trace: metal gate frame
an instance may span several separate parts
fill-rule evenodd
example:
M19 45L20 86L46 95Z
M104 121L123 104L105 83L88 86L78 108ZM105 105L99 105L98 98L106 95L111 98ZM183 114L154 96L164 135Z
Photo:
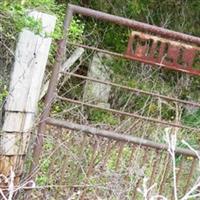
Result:
M43 133L45 132L45 128L46 124L56 126L73 130L78 130L87 133L116 140L148 147L153 148L159 150L168 150L168 145L164 144L159 144L155 142L136 137L125 135L118 133L110 131L101 130L87 126L74 123L62 120L53 119L49 117L52 104L56 98L70 102L91 107L103 109L101 107L87 103L58 96L56 92L56 88L58 80L58 76L60 72L60 67L62 63L67 43L67 33L69 29L72 18L74 14L80 14L84 16L92 17L97 19L136 29L140 31L147 31L153 34L172 40L176 40L191 44L196 46L200 46L200 38L177 32L151 25L120 17L112 15L86 8L74 5L69 4L66 16L64 22L64 35L63 39L59 41L55 64L53 69L47 94L45 99L44 110L41 116L39 124L36 143L34 147L33 156L33 164L31 170L32 173L36 169L39 162L39 158L42 151L43 139ZM67 74L88 80L94 81L99 83L111 85L142 94L145 94L161 98L168 100L190 105L200 107L199 103L178 99L145 91L109 82L105 82L100 80L78 75L67 73ZM142 116L138 115L134 113L129 113L107 108L103 108L104 110L119 114L125 115L133 117L152 122L159 123L175 127L188 129L194 131L200 131L200 129L166 121L156 119ZM153 64L152 62L125 54L121 54L112 52L106 50L84 45L76 44L78 46L89 49L102 52L123 58L133 60L139 61L144 63ZM188 149L180 148L176 148L176 153L184 155L193 157L195 161L197 157L196 153ZM195 75L200 75L200 71L189 68L190 69L176 69L172 67L166 66L161 63L157 63L156 65L161 66Z

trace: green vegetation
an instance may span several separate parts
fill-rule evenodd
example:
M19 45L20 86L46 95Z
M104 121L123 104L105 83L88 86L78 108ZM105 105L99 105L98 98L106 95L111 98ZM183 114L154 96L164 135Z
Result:
M119 123L119 119L112 114L112 113L96 109L90 109L89 112L89 120L91 120L93 122L98 123L102 123L112 125L117 125Z
M185 115L184 115L182 119L184 124L194 127L199 127L200 125L200 109L196 110L198 111L189 114L189 113Z
M1 24L0 29L3 34L5 34L6 37L16 37L16 34L20 32L24 27L28 28L37 33L39 33L41 28L41 23L35 20L31 17L27 16L27 11L25 7L19 3L4 1L2 2L0 2L0 6L1 8L0 13L1 13L3 17L1 17ZM10 20L5 20L5 19L9 19Z
M45 138L43 155L36 183L40 185L61 184L77 185L64 191L62 195L78 193L80 189L78 185L92 194L99 195L100 191L105 192L105 200L114 191L113 200L118 195L117 191L123 191L125 187L130 184L128 198L120 198L127 199L132 195L132 188L138 178L133 170L134 166L130 165L130 161L142 162L143 150L130 160L133 147L125 144L122 150L119 162L120 168L116 170L119 152L118 143L106 153L108 142L98 138L98 143L95 137L85 135L81 132L51 130L51 135L56 135L54 139ZM168 28L177 31L200 36L200 6L198 1L167 0L163 1L153 0L129 0L125 1L117 0L90 1L86 0L73 0L69 2L117 15ZM200 81L199 77L188 76L184 74L152 67L147 65L118 58L112 58L114 60L103 63L111 67L112 74L110 79L114 82L131 87L175 97L185 100L199 101L200 97L199 85ZM18 34L25 27L33 31L37 34L41 34L41 23L28 16L27 11L33 9L52 14L57 17L55 32L50 35L53 39L47 67L50 71L54 63L57 46L57 41L63 37L63 22L68 1L60 0L1 0L0 5L0 42L4 44L4 50L14 52ZM163 134L165 126L141 121L127 121L131 118L116 115L99 109L87 108L81 105L74 108L72 104L58 101L53 104L51 114L55 117L88 124L96 125L100 127L105 125L107 129L120 131L134 135L163 142ZM169 101L123 90L112 87L109 101L111 108L139 114L150 117L174 122L177 114L182 124L194 127L200 127L200 110L189 113L188 108L183 105L178 106L174 103ZM72 21L68 37L71 42L87 44L121 53L126 51L129 36L132 30L108 23L76 15ZM59 83L58 94L78 100L82 99L85 82L71 78L63 84ZM193 132L178 130L178 147L186 147L180 142L183 137L195 148L199 145L199 137ZM93 56L93 51L86 50L84 56L75 68L77 73L85 75ZM0 106L8 94L8 88L2 76L0 82ZM150 178L152 170L152 162L158 154L152 151L146 162L146 173ZM160 179L161 168L165 165L163 157L159 157L162 161L158 162L159 167L155 173ZM68 57L75 50L70 44L65 52ZM93 187L99 184L105 188L109 188L107 193L99 187L96 194ZM5 67L10 59L8 55L0 64ZM186 157L185 167L190 166L191 157ZM183 156L176 156L176 162L179 166ZM168 174L167 185L172 176ZM199 68L199 59L194 67ZM93 185L86 189L86 185ZM40 105L42 111L43 101ZM115 191L114 185L118 187ZM184 185L184 181L179 184ZM91 171L87 170L90 166ZM91 197L87 199L96 199Z
M0 82L0 92L1 90L0 97L0 106L2 104L4 99L5 99L8 94L8 91L6 85L2 83L1 79Z

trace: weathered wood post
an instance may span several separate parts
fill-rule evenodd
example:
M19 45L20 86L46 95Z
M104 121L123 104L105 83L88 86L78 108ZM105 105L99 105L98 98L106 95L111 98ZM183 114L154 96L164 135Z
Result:
M31 131L33 129L37 110L37 106L41 87L50 47L52 39L48 36L54 29L56 20L55 16L50 15L35 11L31 11L28 15L33 17L37 20L40 20L42 25L42 31L38 36L25 28L20 34L15 53L15 60L11 76L9 92L5 106L5 115L4 122L0 139L0 174L7 176L9 176L11 166L15 174L15 181L17 184L22 173L24 158L29 142Z

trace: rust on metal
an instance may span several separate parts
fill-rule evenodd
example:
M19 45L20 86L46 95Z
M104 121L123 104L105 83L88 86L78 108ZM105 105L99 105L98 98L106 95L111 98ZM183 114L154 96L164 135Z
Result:
M125 142L135 144L160 150L168 150L168 146L167 144L157 143L150 140L145 139L128 135L125 135L111 131L104 130L95 128L90 126L77 124L77 123L68 122L68 121L51 118L49 118L45 120L47 124L51 125L68 129L80 131L80 133L84 132L89 134L98 136L103 137L117 141ZM177 147L175 151L178 154L182 154L186 156L188 156L197 157L196 153L190 150L191 149L186 149Z
M133 54L130 54L130 55L126 53L122 54L123 53L118 53L111 51L103 49L98 48L93 46L90 46L82 44L68 42L68 44L75 46L80 47L91 50L104 53L112 56L126 59L131 60L137 61L139 62L148 64L153 66L156 65L170 69L187 73L187 74L198 75L198 76L200 75L199 72L198 65L199 67L200 65L199 61L200 57L200 51L198 51L196 52L193 64L193 68L189 68L189 70L187 69L175 68L172 66L167 65L162 63L163 62L157 63L154 62L156 61L148 59L144 60L144 59L138 56L133 56ZM196 66L197 64L198 66Z
M166 157L165 161L164 159L165 166L163 170L162 177L160 181L159 194L162 194L163 190L163 189L165 182L166 179L170 169L169 170L170 166L170 160L171 162L169 154L167 154Z
M108 158L109 154L111 151L113 147L112 141L108 141L108 142L105 152L103 156L102 164L101 165L101 169L104 169L105 166Z
M87 146L86 139L87 141L86 135L83 135L83 140L82 138L81 143L78 153L80 161L81 159L82 161L83 155L83 154L85 146ZM78 175L80 175L82 170L81 167L82 166L77 166L77 175L73 177L72 182L74 185L76 182L76 178L80 176Z
M86 177L87 177L84 184L85 184L85 187L89 181L89 179L92 174L94 170L95 164L94 164L98 154L98 141L95 140L95 142L92 146L92 152L91 159L89 163L88 169L86 173ZM87 191L86 187L84 188L83 189L82 194L80 196L80 200L84 200L84 198L86 194L86 189Z
M150 188L153 183L153 180L155 176L158 163L160 162L162 155L157 149L156 153L156 157L155 155L154 160L152 166L152 170L149 182L149 186Z
M160 123L158 124L168 125L174 127L186 129L193 131L195 131L199 132L200 130L199 128L195 128L188 126L180 124L169 122L164 120L160 120L155 118L143 116L136 113L132 113L118 110L109 108L104 108L100 106L86 102L81 101L59 96L57 96L58 99L72 103L76 104L93 108L95 108L107 111L113 113L120 114L118 115L123 115L140 119L154 123Z
M132 164L132 160L133 160L135 155L134 154L136 150L136 149L135 145L130 145L131 149L132 148L129 160L130 160L129 165L128 163L128 168L130 168Z
M143 60L143 62L148 63L152 63L155 65L162 66L171 69L188 73L194 72L196 75L200 75L200 70L192 68L194 64L195 66L197 60L198 52L200 52L200 48L187 44L159 37L144 33L133 31L129 38L127 50L125 54L127 56L128 56L134 60L138 60L139 59Z
M120 25L128 27L135 30L142 31L140 32L133 32L129 39L127 53L126 51L125 57L129 59L135 60L153 65L157 65L171 69L180 71L196 75L200 75L200 70L192 68L192 66L197 59L194 58L199 57L200 48L199 50L200 42L200 38L182 33L177 32L152 25L147 24L117 16L94 10L70 4L69 5L69 10L71 10L73 14L78 14L95 18L99 20L110 22ZM139 47L134 50L136 50L134 53L132 47L133 41L137 41L135 36L141 41ZM147 32L158 36L153 36L145 33ZM149 49L148 55L145 55L147 49ZM155 51L159 52L155 56ZM149 42L149 44L144 44Z
M138 181L137 181L133 192L132 199L135 199L137 191L138 188L143 178L144 177L139 177ZM146 149L145 147L144 152L142 159L142 162L140 164L140 168L141 168L145 165L148 155L147 157L147 152L148 148Z
M97 156L97 149L98 145L96 140L95 142L92 146L92 150L91 161L90 159L88 170L86 174L88 178L90 175L91 175L94 169L94 163Z
M200 107L200 103L196 102L190 101L179 99L172 97L159 94L135 88L130 87L115 83L108 81L103 81L99 79L97 79L90 77L85 76L78 74L68 72L64 72L64 74L75 77L83 79L88 80L99 83L107 85L109 85L123 89L133 92L137 94L142 94L151 96L164 99L170 101L176 102L182 104L184 104L196 107Z
M178 168L178 172L176 176L176 182L178 186L180 176L181 174L181 172L183 168L183 163L184 159L182 157L181 162Z
M80 14L84 16L92 17L100 20L109 22L128 27L128 28L132 28L132 29L141 31L145 32L149 32L153 34L155 34L161 36L165 38L170 38L174 40L179 40L187 43L191 43L196 45L200 45L200 38L186 34L177 32L153 25L151 25L133 20L118 16L113 15L99 11L94 10L92 9L81 7L76 5L68 4L68 9L72 11L74 15L75 14Z
M184 193L185 195L187 191L190 183L192 179L195 168L196 163L196 159L194 157L190 168L189 174L187 178L186 184L184 188Z
M122 154L124 146L124 143L120 143L119 145L118 154L115 166L115 170L118 170L119 165Z
M73 15L73 13L69 8L65 17L63 26L64 34L63 39L59 41L55 62L50 80L50 81L46 97L45 96L44 110L40 118L40 120L38 128L36 141L33 150L33 160L31 168L30 174L33 174L33 171L35 171L39 162L40 155L42 151L43 141L43 134L45 130L45 119L50 115L51 105L52 105L54 100L55 100L55 93L57 85L60 69L63 59L65 53L66 43L67 32L69 28Z

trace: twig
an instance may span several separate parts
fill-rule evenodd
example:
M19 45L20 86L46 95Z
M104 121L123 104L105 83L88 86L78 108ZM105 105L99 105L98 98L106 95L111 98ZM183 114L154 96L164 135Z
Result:
M60 70L60 72L64 72L68 71L73 64L81 57L84 52L84 49L80 47L76 49L70 57L70 58L67 59L62 66ZM41 91L40 98L41 100L46 93L49 85L49 82L51 81L47 80L44 85ZM62 75L63 74L61 74L60 73L58 78L59 80Z
M1 188L0 189L0 193L4 200L8 200L5 196Z
M8 186L9 191L9 195L8 200L12 200L12 199L14 192L14 182L15 174L11 166L10 173L10 178Z
M143 195L144 199L145 200L152 200L160 198L159 199L167 200L167 198L161 195L155 195L149 198L149 194L153 189L154 188L155 188L157 184L156 183L151 186L148 188L147 186L148 178L145 177L143 180L143 182L142 189L138 188L137 187L137 191L141 193Z

